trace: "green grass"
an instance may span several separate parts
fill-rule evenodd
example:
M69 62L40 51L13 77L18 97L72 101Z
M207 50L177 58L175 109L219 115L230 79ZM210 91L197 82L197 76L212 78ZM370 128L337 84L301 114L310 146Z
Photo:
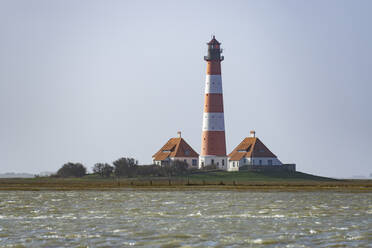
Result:
M317 176L300 172L297 172L289 174L288 172L252 172L248 171L230 172L218 171L216 172L196 173L189 176L190 179L198 180L213 181L222 181L231 182L235 181L239 182L260 181L277 181L275 182L284 181L335 181L335 179Z
M94 175L88 175L82 178L56 178L44 177L36 178L0 179L0 190L108 190L126 188L157 189L186 190L188 189L239 190L278 190L289 191L330 190L372 192L372 180L339 180L317 176L300 172L289 174L285 172L251 172L247 171L233 172L213 171L215 172L198 172L189 175L169 178L159 177L115 178L104 178Z

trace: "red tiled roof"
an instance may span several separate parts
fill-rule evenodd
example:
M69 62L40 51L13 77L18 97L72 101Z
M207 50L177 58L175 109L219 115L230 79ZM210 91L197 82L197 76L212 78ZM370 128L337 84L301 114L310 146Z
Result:
M245 155L245 153L243 152L236 152L238 153L234 153L229 159L235 161L240 161Z
M153 155L153 159L157 161L160 161L165 159L169 157L197 157L200 155L199 154L195 152L187 142L182 138L172 138L168 140L168 141L158 152Z
M230 160L237 161L238 161L244 157L248 158L259 157L271 157L276 158L276 155L271 152L258 138L254 137L247 137L228 155Z
M158 154L157 154L155 158L155 160L160 161L164 160L169 157L170 153L171 152L162 152Z

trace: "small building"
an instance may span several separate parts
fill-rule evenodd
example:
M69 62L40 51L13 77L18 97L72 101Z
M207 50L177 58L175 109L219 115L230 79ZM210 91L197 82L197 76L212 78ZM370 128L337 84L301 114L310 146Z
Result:
M195 152L195 151L181 136L181 132L178 132L178 137L169 139L165 145L156 153L152 157L153 163L157 165L169 165L173 161L177 160L185 162L188 164L189 168L198 168L198 162L199 154Z
M229 158L229 163L230 171L238 171L240 167L245 166L250 167L254 166L259 167L268 166L266 167L271 168L274 166L281 166L282 164L275 154L274 154L263 144L259 138L255 137L255 131L250 131L251 136L244 139L228 156Z

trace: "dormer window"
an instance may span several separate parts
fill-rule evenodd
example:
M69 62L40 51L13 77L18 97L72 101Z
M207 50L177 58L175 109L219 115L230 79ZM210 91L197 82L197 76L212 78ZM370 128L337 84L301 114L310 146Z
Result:
M251 148L251 145L248 145L250 146L246 149L240 149L236 151L240 152L249 152Z

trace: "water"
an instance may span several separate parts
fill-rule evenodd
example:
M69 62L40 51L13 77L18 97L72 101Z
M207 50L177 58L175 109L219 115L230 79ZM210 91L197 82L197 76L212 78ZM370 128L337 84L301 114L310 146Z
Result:
M38 192L12 191L0 192L0 247L157 247L372 247L372 193L301 192L248 192L226 191L156 191L124 190L122 191L80 191L58 192L50 191Z

